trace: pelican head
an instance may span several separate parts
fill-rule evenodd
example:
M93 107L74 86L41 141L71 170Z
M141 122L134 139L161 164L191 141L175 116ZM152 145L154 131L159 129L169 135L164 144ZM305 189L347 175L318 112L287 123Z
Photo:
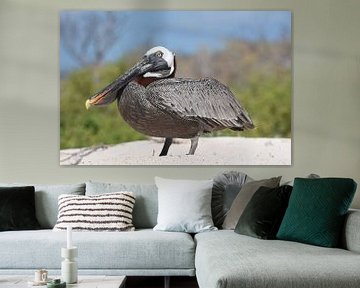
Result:
M174 72L175 68L175 54L166 48L161 46L157 46L152 48L145 53L144 58L148 57L154 68L157 66L165 67L165 69L150 69L153 71L150 71L144 74L143 77L147 77L164 78L168 77ZM166 63L163 62L165 61ZM166 66L161 66L164 65Z
M137 77L152 78L160 79L169 77L175 73L175 54L166 48L161 46L156 46L147 51L143 57L132 67L100 91L91 97L86 102L86 106L87 110L90 106L99 105L107 105L113 102L117 98L121 96L122 92L126 85Z

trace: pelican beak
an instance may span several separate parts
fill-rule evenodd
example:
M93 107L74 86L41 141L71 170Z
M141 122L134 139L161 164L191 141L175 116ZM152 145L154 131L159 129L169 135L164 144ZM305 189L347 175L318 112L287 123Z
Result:
M138 76L144 75L144 77L156 77L160 78L167 77L169 74L170 69L166 61L160 57L156 56L156 53L152 53L154 54L146 55L137 63L122 75L120 76L100 91L88 99L85 104L85 105L88 110L91 106L95 106L97 105L101 106L110 104L116 99L121 96L122 93L127 84L133 80Z
M140 61L124 73L124 74L120 76L111 83L91 97L87 99L85 105L87 110L92 106L102 106L107 105L113 102L116 98L120 97L124 89L128 83L138 76L143 74L150 70L151 70L152 66L149 62L148 57L143 57Z
M90 99L89 99L85 102L85 106L87 110L92 106Z

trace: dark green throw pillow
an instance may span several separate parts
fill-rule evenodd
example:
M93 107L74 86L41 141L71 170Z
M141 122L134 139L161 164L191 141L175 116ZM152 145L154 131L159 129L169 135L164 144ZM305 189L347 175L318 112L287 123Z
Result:
M340 238L345 216L354 196L356 189L356 182L348 178L323 178L313 179L295 178L293 189L285 215L278 232L277 238L283 240L295 241L325 247L337 247L339 243Z
M255 193L247 205L238 222L235 229L236 233L262 239L275 239L278 230L286 210L292 189L292 187L287 185L275 188L260 187Z
M0 187L0 231L23 230L31 230L40 228L38 221L35 214L35 190L33 186L28 186L24 187Z

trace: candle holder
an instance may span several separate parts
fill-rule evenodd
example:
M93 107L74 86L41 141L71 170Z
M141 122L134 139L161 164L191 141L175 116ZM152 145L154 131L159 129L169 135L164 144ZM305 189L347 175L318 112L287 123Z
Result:
M70 248L61 248L61 256L66 259L64 259L61 264L61 279L67 283L68 284L78 283L77 282L78 274L77 263L75 260L75 256L76 258L78 254L78 250L77 247L72 247Z

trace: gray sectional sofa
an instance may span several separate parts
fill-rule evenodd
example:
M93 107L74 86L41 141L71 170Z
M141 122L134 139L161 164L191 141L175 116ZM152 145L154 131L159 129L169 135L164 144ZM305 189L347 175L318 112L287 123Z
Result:
M133 217L136 232L73 232L73 244L78 247L78 258L79 274L131 275L136 276L196 276L200 288L286 287L360 287L360 211L353 210L348 213L343 234L343 249L325 248L293 242L276 240L262 240L237 234L230 230L223 230L201 233L194 235L178 232L161 232L152 230L157 220L157 190L155 185L133 185L89 182L85 184L52 186L35 185L35 202L38 220L42 226L41 230L0 232L0 275L13 274L28 274L39 268L47 268L51 275L59 274L61 262L60 248L66 246L66 233L52 231L57 216L57 197L61 194L84 194L89 195L126 190L135 192L136 198Z

